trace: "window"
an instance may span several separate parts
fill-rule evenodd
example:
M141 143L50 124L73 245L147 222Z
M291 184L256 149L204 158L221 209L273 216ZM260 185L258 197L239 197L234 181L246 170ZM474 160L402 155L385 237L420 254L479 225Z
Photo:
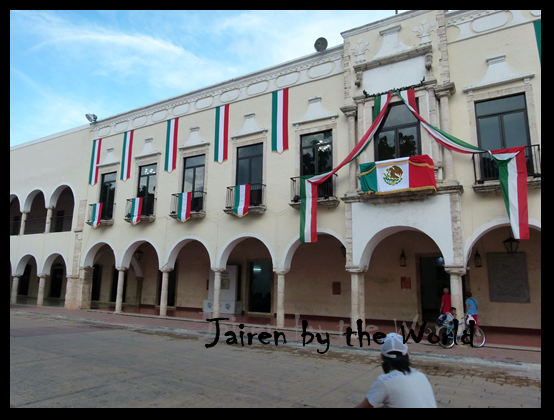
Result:
M142 197L144 198L142 206L142 210L141 215L145 215L145 216L154 214L154 210L155 190L156 184L157 164L148 165L140 167L139 184L138 186L137 197Z
M520 146L530 146L530 141L529 128L525 98L524 94L514 96L506 97L476 103L475 106L479 146L484 149L492 150ZM481 154L481 172L483 179L498 179L498 168L491 158L488 154ZM532 174L534 172L531 154L531 149L526 149L528 173Z
M311 134L301 136L301 175L313 175L330 171L333 169L332 148L332 130ZM332 176L318 187L318 197L324 197L334 196L333 189Z
M192 192L191 209L194 211L199 211L203 209L204 185L205 161L205 155L201 155L199 156L185 158L184 167L183 188L183 192Z
M117 172L113 172L102 175L102 180L100 192L100 197L99 202L103 204L102 209L101 220L108 220L113 219L113 213L115 192L115 188L117 176Z
M236 185L244 185L249 184L251 185L250 204L252 206L257 206L262 204L263 182L263 143L242 147L237 149L237 162Z
M395 105L389 106L382 124L375 136L375 160L379 161L419 155L421 150L420 145L420 125L417 119L403 103Z

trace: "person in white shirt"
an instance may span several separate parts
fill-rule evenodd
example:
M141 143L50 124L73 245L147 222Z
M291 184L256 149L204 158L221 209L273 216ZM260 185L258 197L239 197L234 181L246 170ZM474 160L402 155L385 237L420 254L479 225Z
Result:
M422 372L410 367L408 347L403 341L402 335L391 333L384 338L381 347L381 358L383 362L382 367L385 373L377 378L364 399L356 408L376 408L380 407L395 408L437 408L437 406L432 387L427 378Z

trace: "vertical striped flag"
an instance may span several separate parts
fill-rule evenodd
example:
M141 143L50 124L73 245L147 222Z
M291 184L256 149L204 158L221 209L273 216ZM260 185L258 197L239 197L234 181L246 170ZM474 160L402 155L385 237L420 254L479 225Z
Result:
M92 212L91 219L93 228L97 228L100 225L101 219L102 208L103 204L101 203L96 203L92 205Z
M247 214L249 210L250 200L250 190L251 184L247 184L245 185L239 185L235 186L235 204L233 208L233 213L239 217L243 217Z
M289 148L288 145L288 115L289 93L289 88L278 91L272 93L272 151L274 152L281 153Z
M165 171L170 173L176 168L177 154L178 128L178 118L167 120L166 146L165 161Z
M192 192L183 192L178 195L177 219L182 222L186 221L190 218L191 206Z
M99 163L102 139L98 139L93 142L91 161L89 176L89 185L95 185L98 180L98 170L97 166Z
M131 199L131 205L130 216L131 222L134 226L135 225L141 220L141 213L142 209L143 199L142 197L137 197L139 198L135 198Z
M505 203L513 233L515 239L529 239L529 223L528 212L527 189L527 171L525 151L525 146L517 147L489 151L499 167L499 179Z
M134 130L124 133L123 148L121 166L121 171L120 178L123 182L130 178L131 172L131 166L132 150L133 142Z
M216 162L221 163L228 159L228 134L229 112L229 105L225 105L216 108L215 135L214 160Z

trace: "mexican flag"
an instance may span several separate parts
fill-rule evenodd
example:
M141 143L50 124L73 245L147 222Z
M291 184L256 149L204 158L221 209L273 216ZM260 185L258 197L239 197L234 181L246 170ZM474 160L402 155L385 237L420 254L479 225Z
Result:
M434 164L431 158L427 155L420 155L382 161L360 164L360 179L362 189L366 192L373 192L376 194L387 194L406 191L412 191L428 189L436 190L436 184L434 172Z
M177 154L178 123L180 119L176 118L167 121L166 145L165 162L165 171L170 173L176 168Z
M183 192L178 195L178 199L177 218L179 221L183 222L187 221L190 217L192 192Z
M214 160L216 162L221 163L228 159L228 134L229 112L229 105L224 105L216 108L215 135Z
M239 217L242 217L247 214L249 210L250 200L250 183L245 185L238 185L234 187L235 189L234 198L235 196L235 203L233 209L233 213Z
M131 201L131 207L130 216L131 222L134 226L135 225L141 220L141 215L143 199L142 197L137 197L139 198L133 198Z
M272 93L272 152L282 153L283 151L288 150L288 115L289 93L289 88Z
M489 151L499 168L499 179L505 203L513 233L515 239L529 239L528 203L527 200L527 168L526 163L525 146L509 148Z
M100 224L101 220L101 216L103 203L96 203L92 205L92 212L91 219L93 228L97 228Z
M98 170L97 165L99 164L102 139L98 139L93 142L91 162L90 166L89 177L89 184L94 186L97 182L98 178Z
M133 142L134 130L124 133L123 148L120 179L125 182L129 177L130 179L131 169L132 150Z

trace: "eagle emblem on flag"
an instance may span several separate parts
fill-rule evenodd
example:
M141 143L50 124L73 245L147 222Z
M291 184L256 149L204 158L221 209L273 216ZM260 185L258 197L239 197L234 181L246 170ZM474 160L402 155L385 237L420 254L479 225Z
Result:
M401 167L400 167L396 165L392 165L385 170L383 174L383 179L385 183L392 186L396 185L401 182L403 178L404 172Z

